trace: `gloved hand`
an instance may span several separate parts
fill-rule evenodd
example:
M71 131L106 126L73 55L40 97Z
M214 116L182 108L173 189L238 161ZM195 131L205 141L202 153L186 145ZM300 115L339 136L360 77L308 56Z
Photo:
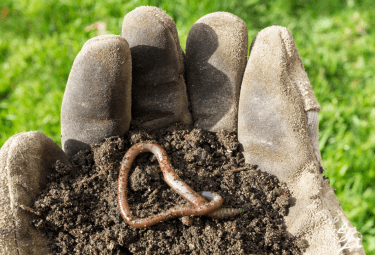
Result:
M68 157L82 149L88 149L90 144L103 142L105 137L124 134L129 128L131 119L148 128L159 129L178 121L211 131L217 131L222 129L238 131L238 137L247 163L258 165L260 169L276 175L280 181L287 183L294 201L285 220L289 233L308 240L309 246L304 254L365 254L357 233L343 212L329 183L321 175L323 171L318 144L318 113L320 106L316 100L291 34L286 28L277 26L268 27L260 32L252 42L250 55L247 62L248 37L246 24L239 18L226 12L213 13L200 18L190 30L187 40L186 54L182 51L174 22L163 10L153 7L140 7L125 15L121 36L113 35L98 36L87 41L73 63L62 103L61 122L61 132L63 151L48 137L41 133L32 131L14 135L5 143L0 152L0 254L48 254L47 237L28 223L34 215L22 209L20 205L31 207L45 186L53 164L58 159L66 164L71 164Z

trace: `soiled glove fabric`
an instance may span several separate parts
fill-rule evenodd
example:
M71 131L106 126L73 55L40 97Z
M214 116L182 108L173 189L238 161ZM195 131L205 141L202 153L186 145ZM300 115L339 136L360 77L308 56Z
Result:
M286 28L277 26L268 27L260 32L252 42L250 54L247 60L248 39L246 23L231 13L219 12L206 15L197 21L188 33L186 55L181 49L175 24L163 10L155 7L140 7L125 15L121 36L113 35L98 36L87 41L73 63L63 99L61 114L61 135L63 150L42 133L32 131L13 135L0 150L0 254L48 254L47 236L29 224L32 214L20 208L21 205L32 207L35 200L44 188L53 163L58 159L66 164L70 164L69 157L80 150L89 148L91 143L102 143L105 137L125 134L132 120L147 128L162 128L174 123L179 122L209 131L217 131L224 129L237 132L246 163L258 165L261 170L274 174L289 186L293 201L285 220L288 231L295 236L307 239L309 246L304 254L365 254L358 233L346 217L328 181L322 177L323 170L318 144L318 113L321 107L316 100L291 34Z

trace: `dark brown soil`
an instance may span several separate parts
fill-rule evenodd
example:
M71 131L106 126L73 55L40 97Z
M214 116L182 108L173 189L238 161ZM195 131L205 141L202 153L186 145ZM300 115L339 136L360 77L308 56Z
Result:
M286 186L279 183L276 177L260 171L256 166L245 165L243 155L239 151L236 133L223 131L216 134L196 129L190 131L177 124L155 133L133 127L122 137L109 137L102 145L92 145L92 151L81 151L71 158L74 168L70 168L57 161L55 167L56 171L51 177L47 188L35 203L33 210L37 214L33 221L34 225L48 234L51 241L52 253L57 254L258 254L301 254L308 245L306 240L298 240L285 231L283 223L283 215L287 214L289 203L289 192ZM179 217L142 229L131 228L122 218L117 207L117 180L121 160L128 149L136 143L149 140L156 142L164 148L170 157L175 172L197 192L214 191L220 194L224 199L223 207L241 208L241 214L227 219L214 219L206 216L194 217L192 226L184 225ZM129 176L129 188L128 199L133 214L141 218L149 216L186 202L166 184L156 158L152 153L141 153L134 161ZM238 171L226 171L244 167Z

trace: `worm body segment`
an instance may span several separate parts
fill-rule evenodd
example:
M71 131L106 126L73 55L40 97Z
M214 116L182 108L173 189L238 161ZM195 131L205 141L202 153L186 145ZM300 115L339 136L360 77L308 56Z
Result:
M242 212L240 211L244 211L243 209L231 208L221 208L217 210L206 215L213 218L215 218L224 219L238 215ZM214 197L212 193L207 191L201 193L202 197L206 199L208 201L212 201Z

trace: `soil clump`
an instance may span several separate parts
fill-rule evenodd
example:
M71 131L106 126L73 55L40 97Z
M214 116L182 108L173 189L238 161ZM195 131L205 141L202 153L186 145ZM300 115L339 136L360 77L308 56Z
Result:
M47 234L51 240L52 254L258 254L279 255L294 254L302 254L308 245L306 240L294 237L286 231L282 217L288 213L290 194L285 184L280 184L276 177L260 170L255 165L245 165L235 132L221 131L215 134L198 129L190 130L179 124L174 124L165 129L151 132L132 125L129 131L122 137L109 137L100 145L93 144L90 151L80 151L70 159L74 167L68 167L57 161L54 167L56 171L49 177L49 184L30 210L36 214L32 223ZM223 207L241 208L241 214L227 219L216 219L205 216L193 218L193 225L185 225L180 218L173 218L150 227L141 229L132 228L121 217L117 203L117 183L120 164L127 150L133 145L143 141L153 141L162 146L170 157L173 168L180 178L197 192L208 191L220 193L224 200ZM177 205L183 205L187 202L165 183L156 157L150 152L138 154L132 165L128 180L128 197L130 208L135 216L142 218L162 212Z

